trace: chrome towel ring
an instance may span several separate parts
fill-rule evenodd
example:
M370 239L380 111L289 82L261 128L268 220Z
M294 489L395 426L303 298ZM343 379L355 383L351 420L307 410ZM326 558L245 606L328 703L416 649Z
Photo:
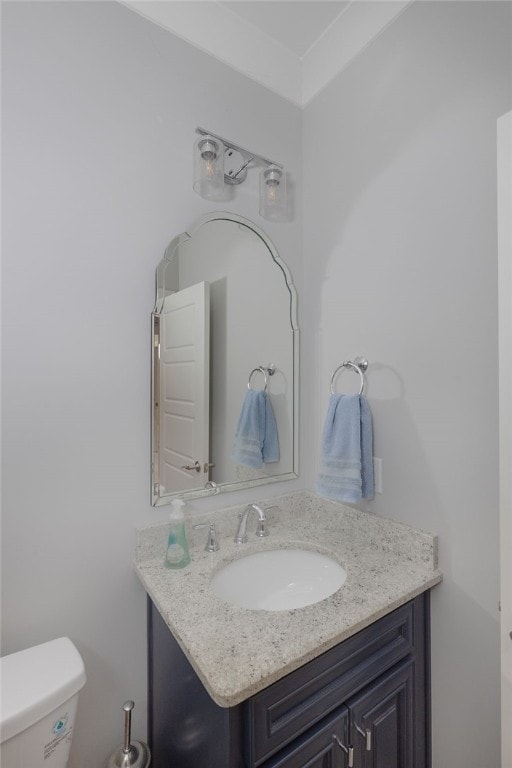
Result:
M274 375L276 368L274 364L270 364L267 366L259 366L253 369L249 375L247 386L248 390L254 389L251 385L251 380L254 374L261 373L264 377L264 386L263 391L267 392L268 384L268 376Z
M365 383L364 373L368 366L368 361L364 358L357 357L353 362L348 360L341 363L334 371L331 377L330 390L331 394L335 394L334 389L334 383L337 373L343 368L352 368L360 375L360 388L359 395L363 394Z

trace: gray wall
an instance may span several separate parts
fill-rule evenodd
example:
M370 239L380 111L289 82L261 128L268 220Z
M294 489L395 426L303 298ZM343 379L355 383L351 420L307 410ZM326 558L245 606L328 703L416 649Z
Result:
M258 215L257 172L253 172L228 208L262 226L285 257L301 293L301 112L287 102L118 4L102 2L74 3L3 3L3 334L3 654L65 634L73 638L84 658L89 679L79 702L79 720L69 768L97 768L122 737L121 705L128 697L136 700L135 734L145 736L145 597L131 566L135 528L165 519L167 511L150 507L150 314L154 303L154 271L169 241L212 207L192 192L192 147L196 125L203 125L286 164L297 188L296 221L282 226L264 222ZM262 494L257 490L237 495L252 500ZM225 505L229 498L219 497L209 504Z
M309 287L302 304L307 336L304 340L318 373L311 382L317 407L311 432L317 439L327 403L329 375L339 361L361 353L369 358L368 393L374 417L375 455L382 458L384 493L368 506L371 510L438 533L444 582L434 590L432 611L434 768L499 768L499 692L498 535L496 119L512 107L511 3L416 2L306 108L304 123L304 284ZM316 466L318 439L314 449L303 445L303 467Z

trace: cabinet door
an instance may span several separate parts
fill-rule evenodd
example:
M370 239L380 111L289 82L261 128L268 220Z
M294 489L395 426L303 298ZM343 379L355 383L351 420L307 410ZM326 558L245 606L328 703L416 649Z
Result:
M363 768L416 768L414 760L413 698L414 688L414 659L400 664L359 695L348 702L350 714L350 738L355 750L354 765Z
M349 768L348 756L344 749L348 743L349 725L349 715L346 707L342 707L332 715L324 719L316 726L307 731L305 735L294 741L290 747L284 750L264 764L264 768ZM343 746L339 746L340 742Z

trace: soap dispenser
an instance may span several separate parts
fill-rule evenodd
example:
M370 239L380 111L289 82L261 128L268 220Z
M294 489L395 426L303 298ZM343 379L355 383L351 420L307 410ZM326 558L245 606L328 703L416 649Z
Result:
M165 566L172 569L182 568L190 563L190 558L185 528L183 507L185 506L185 502L181 499L174 499L171 503L172 510L170 514L170 526L165 561Z

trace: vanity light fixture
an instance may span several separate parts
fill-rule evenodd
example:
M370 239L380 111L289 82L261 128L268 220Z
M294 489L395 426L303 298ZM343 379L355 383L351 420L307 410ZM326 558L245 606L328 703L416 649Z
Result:
M194 143L194 173L193 188L201 197L211 200L225 200L225 185L234 186L244 182L252 163L263 166L260 172L260 195L259 212L264 218L275 221L286 221L287 215L286 174L283 165L248 150L222 137L197 126L196 131L200 136Z

